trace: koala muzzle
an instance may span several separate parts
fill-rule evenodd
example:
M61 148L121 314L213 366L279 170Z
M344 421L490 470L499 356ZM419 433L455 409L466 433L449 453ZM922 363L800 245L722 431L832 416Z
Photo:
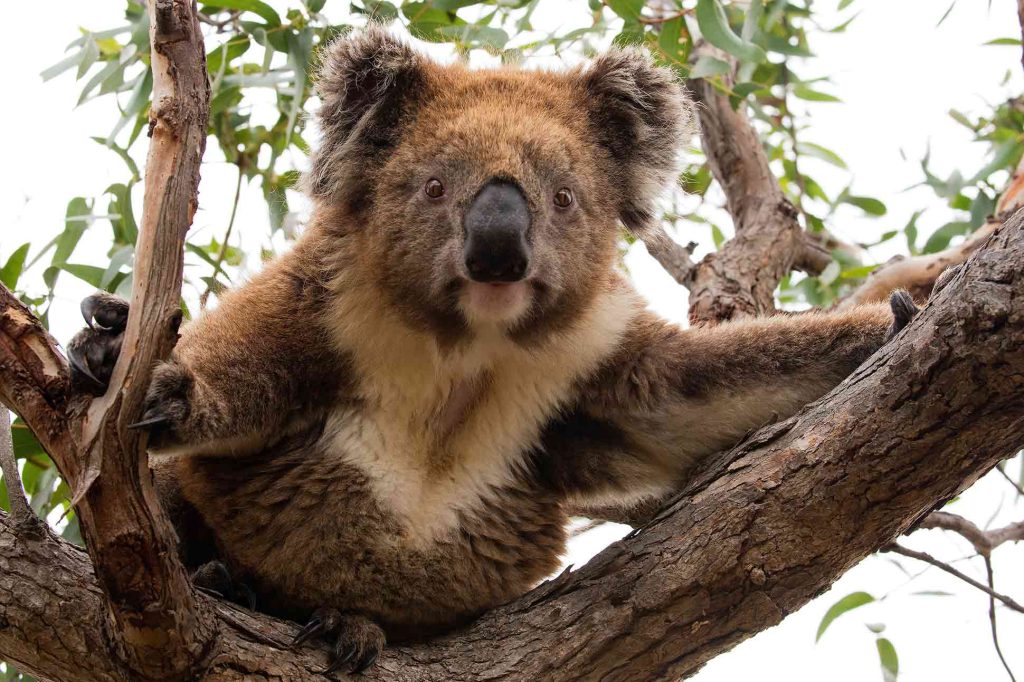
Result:
M472 201L464 217L465 243L463 253L465 264L470 278L477 282L491 283L516 282L524 278L529 265L530 249L527 236L530 225L530 213L527 201L519 187L508 181L492 180L483 187Z

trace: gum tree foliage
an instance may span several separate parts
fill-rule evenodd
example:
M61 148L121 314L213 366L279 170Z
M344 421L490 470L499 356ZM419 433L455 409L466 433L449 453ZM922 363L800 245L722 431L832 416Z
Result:
M575 29L550 33L535 23L535 15L558 0L437 0L394 2L383 0L213 0L198 3L206 31L207 63L212 90L209 145L238 170L230 219L215 238L187 242L184 309L187 316L231 284L244 262L234 218L243 183L261 189L271 227L260 255L264 260L293 238L304 217L296 209L296 186L314 135L306 115L314 106L311 80L321 48L334 37L374 19L428 43L446 44L458 58L489 63L523 62L555 57L571 63L610 45L643 45L683 78L704 78L728 95L734 107L746 103L778 182L807 230L826 237L836 224L836 208L845 204L884 222L888 208L880 199L858 193L846 162L823 141L806 133L807 114L816 108L843 105L815 58L813 42L820 34L844 32L857 15L855 0L838 0L839 24L823 25L813 0L588 0L559 6ZM138 0L126 0L123 22L113 27L86 27L68 44L65 57L40 75L47 81L67 71L75 72L82 102L98 98L108 103L111 124L92 138L123 163L123 180L108 187L103 195L69 200L63 229L51 242L18 244L0 268L0 279L45 322L56 290L70 276L100 289L129 295L141 192L133 191L140 182L152 86L147 13ZM948 222L927 236L918 233L916 212L907 224L886 229L877 241L852 246L865 248L892 241L909 255L938 253L984 224L1024 152L1024 99L1021 95L972 117L955 110L948 113L988 149L984 166L939 177L931 169L928 156L920 160L922 183L934 192L934 200L919 209L942 212ZM696 140L679 180L679 189L664 206L664 225L679 242L696 241L712 251L724 242L730 228L721 197ZM53 523L69 541L81 543L67 486L27 427L16 419L12 428L13 443L33 509ZM833 261L817 276L786 276L776 293L782 305L829 307L878 266L863 248L832 249ZM897 678L898 657L881 624L870 623L884 680ZM86 231L109 230L110 248L102 262L85 262L75 250ZM877 599L865 591L842 597L826 614L816 634L819 639L837 617ZM841 170L851 181L839 191L828 193L814 175L825 165ZM0 667L0 680L30 679L9 667ZM1017 38L997 37L991 44L1020 44ZM0 508L9 509L6 490L0 485ZM695 54L702 42L715 47L711 54ZM943 23L953 5L942 15L921 20Z

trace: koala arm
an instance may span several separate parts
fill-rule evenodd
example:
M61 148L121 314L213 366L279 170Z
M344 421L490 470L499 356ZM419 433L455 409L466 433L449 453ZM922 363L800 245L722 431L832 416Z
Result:
M250 282L223 297L217 308L186 325L170 360L155 368L143 423L151 423L150 447L157 453L239 455L257 451L295 429L308 426L338 389L343 374L340 357L330 347L325 329L318 322L324 311L323 293L300 256L294 252L270 265Z
M841 313L814 313L739 321L706 328L683 329L644 311L634 319L616 353L582 386L574 408L546 428L537 461L542 479L576 511L602 507L629 507L676 489L704 457L737 443L748 432L767 423L787 417L836 386L917 312L907 294L899 294L891 308L884 304L866 305Z

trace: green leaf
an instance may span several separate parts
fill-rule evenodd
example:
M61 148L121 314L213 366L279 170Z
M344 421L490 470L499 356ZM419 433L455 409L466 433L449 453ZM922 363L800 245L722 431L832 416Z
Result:
M869 197L850 195L844 195L840 197L840 201L857 207L866 213L873 216L881 216L886 214L887 208L883 202L875 198Z
M615 14L624 19L629 20L635 20L639 17L644 5L644 0L608 0L607 4Z
M28 252L30 247L30 243L25 243L16 249L8 259L6 263L0 271L0 280L9 289L14 290L20 276L23 271Z
M798 145L798 151L803 154L817 158L837 167L843 169L848 169L847 165L837 153L821 145L810 142L800 142Z
M273 27L280 26L282 22L278 13L270 6L260 0L204 0L203 5L208 8L225 9L232 9L253 12L265 20L269 26Z
M809 101L828 102L841 102L842 100L832 95L815 90L802 83L794 86L793 91L793 95L798 98Z
M953 0L947 9L936 24L936 28L942 25L948 17L956 4L956 0Z
M49 81L62 73L72 68L82 60L83 56L83 51L78 51L66 57L58 63L53 65L42 71L40 75L44 81Z
M723 8L718 0L697 0L696 10L695 14L701 33L708 42L743 61L762 62L766 56L764 50L756 44L744 41L732 31Z
M825 632L834 620L840 616L852 610L876 601L872 595L866 592L858 591L845 596L839 600L828 609L819 625L816 635L815 642L819 641Z
M840 11L848 7L852 4L853 0L841 0L837 8Z
M132 175L132 182L138 181L141 177L137 164L132 158L126 148L118 146L111 140L96 136L92 136L92 140L114 151L125 163Z
M219 73L223 65L226 69L227 64L246 53L252 44L247 36L243 36L240 38L233 38L222 45L214 48L207 55L207 70L211 75L215 75Z
M895 647L888 638L880 637L876 640L876 644L884 682L894 682L898 679L899 663L897 653Z
M758 26L763 10L762 0L751 0L750 4L744 17L744 21L741 32L741 39L746 42L751 42L758 30Z
M938 252L947 248L954 237L967 234L971 231L971 225L969 222L955 221L946 224L939 228L930 236L921 250L925 254Z
M85 264L73 264L65 263L58 266L63 270L99 289L103 288L102 283L105 270L99 267Z
M720 249L722 245L726 240L725 236L721 230L717 225L712 224L710 225L711 229L712 239L716 250Z
M1005 38L1000 38L991 40L984 43L984 44L989 46L993 45L1014 46L1021 46L1022 42L1020 38L1007 37Z
M699 57L689 74L691 78L707 78L713 76L725 74L729 72L731 68L728 62L706 55Z

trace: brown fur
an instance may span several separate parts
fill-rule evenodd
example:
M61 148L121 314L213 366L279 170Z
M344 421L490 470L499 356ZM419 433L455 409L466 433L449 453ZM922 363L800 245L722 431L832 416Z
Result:
M185 329L172 360L158 368L150 396L150 414L165 421L153 434L160 490L177 511L186 548L213 536L217 554L268 611L301 619L323 605L363 615L381 623L392 638L424 637L452 627L525 591L558 566L569 511L590 504L631 504L678 485L702 456L733 443L751 428L790 413L829 390L884 341L892 316L882 307L861 308L841 315L809 315L682 330L653 316L614 268L619 222L641 231L654 216L653 201L676 172L676 155L688 128L688 105L678 82L638 52L611 52L582 69L556 73L436 65L375 28L328 48L321 76L323 142L307 182L316 206L311 225L294 248ZM464 308L461 257L465 209L482 185L495 177L515 182L530 204L530 309L507 324L474 321ZM577 198L570 210L555 210L550 198L564 186ZM430 177L444 182L444 200L425 198L422 188Z

